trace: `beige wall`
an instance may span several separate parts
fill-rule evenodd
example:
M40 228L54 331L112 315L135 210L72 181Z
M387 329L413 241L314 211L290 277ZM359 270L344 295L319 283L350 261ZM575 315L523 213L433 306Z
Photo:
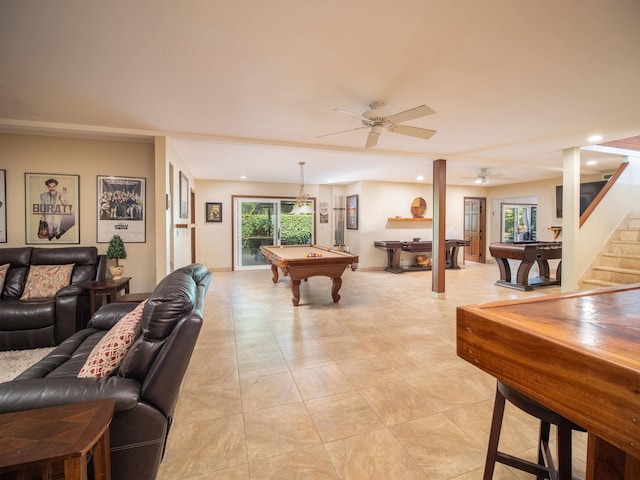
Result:
M0 247L19 247L25 245L25 173L42 173L79 175L80 189L79 219L80 223L80 246L97 246L99 253L106 253L107 243L97 243L97 175L107 175L141 177L146 178L146 243L129 243L125 245L128 258L120 262L126 267L125 275L131 277L131 292L151 291L155 285L155 226L154 149L153 144L40 136L0 134L0 169L6 170L7 228L7 242ZM53 239L51 246L56 246Z
M360 256L359 269L383 269L386 265L386 253L374 247L374 240L410 240L416 236L426 240L432 240L432 222L405 224L387 221L389 217L401 216L411 217L410 207L414 198L421 196L427 201L427 218L433 215L432 188L430 184L397 183L391 182L357 182L346 186L331 186L305 185L305 191L319 202L323 201L329 203L329 223L321 225L316 217L316 244L334 245L334 209L337 196L359 194L359 219L358 230L345 230L345 242L352 252ZM294 197L298 191L298 184L214 181L198 179L196 204L197 242L197 259L213 270L228 270L232 268L232 195ZM447 238L463 238L464 196L481 196L486 194L486 188L458 187L447 187ZM223 202L223 223L206 223L204 209L206 202Z

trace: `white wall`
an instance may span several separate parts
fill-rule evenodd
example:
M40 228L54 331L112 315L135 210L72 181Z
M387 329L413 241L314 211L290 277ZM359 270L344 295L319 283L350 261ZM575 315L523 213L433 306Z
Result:
M0 169L6 170L7 230L7 243L0 244L0 248L25 246L25 173L43 173L79 175L80 189L79 221L80 225L80 246L97 246L99 253L105 254L109 243L97 243L97 175L128 176L146 178L146 243L126 243L127 259L119 261L125 268L125 275L131 277L131 292L150 292L156 284L155 271L155 194L154 171L154 146L150 143L142 143L79 139L30 135L18 135L0 134ZM54 239L51 246L74 246L57 244Z

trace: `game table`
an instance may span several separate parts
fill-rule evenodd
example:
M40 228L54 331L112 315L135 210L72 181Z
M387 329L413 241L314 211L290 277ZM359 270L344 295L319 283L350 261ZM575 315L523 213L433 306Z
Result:
M562 259L562 242L528 242L518 242L490 243L489 249L492 256L496 259L500 273L500 278L495 284L523 291L530 291L538 287L561 284L561 261L558 265L555 278L550 277L549 259ZM512 278L509 259L520 261L516 276L515 283ZM529 274L534 262L539 266L539 276L529 280Z
M262 245L259 249L270 265L273 275L273 283L277 283L279 278L278 268L284 276L289 276L291 280L292 300L294 306L298 306L300 298L300 282L314 276L326 276L331 278L333 283L331 293L334 302L338 302L340 298L339 291L342 284L341 275L349 265L352 271L356 271L359 258L355 255L337 250L314 245L298 245L272 246Z
M640 476L640 332L640 286L636 284L567 294L542 296L533 298L457 307L457 355L466 361L587 430L588 434L586 478L608 480L638 480Z
M376 248L387 250L387 266L384 270L394 273L402 273L406 271L412 271L431 270L431 266L423 266L413 265L406 267L401 267L400 262L402 251L417 253L432 253L432 241L397 241L375 241L374 244ZM465 240L450 239L445 241L445 264L447 269L460 269L458 262L458 252L460 247L469 246L471 241Z

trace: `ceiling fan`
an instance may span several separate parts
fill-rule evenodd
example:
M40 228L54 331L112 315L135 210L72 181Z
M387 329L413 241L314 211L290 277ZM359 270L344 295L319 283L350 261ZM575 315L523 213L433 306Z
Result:
M461 177L468 179L473 179L475 184L482 185L489 185L491 178L497 178L504 177L504 175L499 173L494 173L488 168L481 168L478 172L476 176L472 177Z
M335 109L335 111L357 118L361 121L363 126L346 130L318 136L319 138L351 131L371 128L366 141L365 148L371 148L377 146L378 138L384 128L391 132L429 140L436 132L433 130L398 124L400 123L436 113L430 107L423 105L398 113L392 114L384 108L385 103L379 102L374 102L369 105L369 109L360 115L341 109Z

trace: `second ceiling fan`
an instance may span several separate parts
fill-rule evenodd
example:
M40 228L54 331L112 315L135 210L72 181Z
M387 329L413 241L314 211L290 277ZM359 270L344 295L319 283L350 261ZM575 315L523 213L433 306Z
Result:
M436 113L430 107L423 105L401 112L393 114L384 109L384 103L380 102L375 102L370 104L370 109L359 115L343 109L334 109L338 112L357 118L361 121L363 126L319 136L317 138L343 133L350 131L371 128L366 141L365 148L371 148L377 146L378 138L384 128L391 132L429 140L436 132L432 130L412 126L402 125L398 125L400 123Z

